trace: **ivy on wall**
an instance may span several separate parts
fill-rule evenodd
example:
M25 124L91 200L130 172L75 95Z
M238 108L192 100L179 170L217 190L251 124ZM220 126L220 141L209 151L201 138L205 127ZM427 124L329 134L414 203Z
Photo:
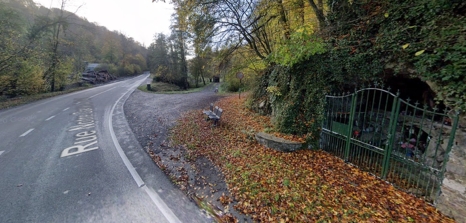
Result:
M442 100L450 107L459 110L466 111L466 44L466 2L455 0L390 0L355 1L344 6L345 13L330 13L327 17L331 25L323 30L318 37L311 38L316 49L294 55L281 53L271 56L273 66L261 76L253 96L253 108L272 115L276 129L286 133L307 135L310 142L315 142L319 134L325 93L336 90L348 90L365 84L383 80L395 75L401 75L420 78L426 81L437 94L437 99ZM289 52L286 47L283 52ZM313 46L308 44L304 48Z
M466 2L457 0L398 0L392 1L376 0L363 3L356 1L348 7L349 15L353 15L348 23L342 20L345 15L334 14L329 16L334 25L330 31L329 39L332 43L332 53L336 53L340 49L346 49L350 51L346 61L353 64L356 70L360 69L362 76L369 80L383 79L391 75L408 75L413 78L418 77L427 82L437 94L437 99L444 101L450 107L459 110L466 111L466 97L463 93L466 89L466 26ZM360 80L352 75L350 70L346 70L356 83ZM354 59L357 63L353 63Z

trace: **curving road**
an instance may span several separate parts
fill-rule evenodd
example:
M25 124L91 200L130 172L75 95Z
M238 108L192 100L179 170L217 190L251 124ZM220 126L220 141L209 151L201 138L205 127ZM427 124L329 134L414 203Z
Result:
M129 128L124 116L123 105L133 90L147 79L147 75L143 75L131 79L48 99L6 110L0 111L0 222L211 222L212 220L204 214L178 190L174 187L163 173L158 169L142 149Z

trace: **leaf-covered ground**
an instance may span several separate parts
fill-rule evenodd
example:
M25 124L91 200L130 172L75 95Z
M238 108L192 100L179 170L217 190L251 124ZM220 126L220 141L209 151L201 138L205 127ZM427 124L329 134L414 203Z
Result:
M233 199L238 202L235 208L250 216L256 221L271 222L453 222L453 220L443 215L427 203L421 200L401 191L367 173L345 163L340 159L321 151L304 150L292 153L282 153L263 147L255 142L254 137L255 133L271 126L269 118L257 115L247 110L244 105L244 101L234 96L222 99L216 104L223 109L221 124L213 128L210 122L206 122L205 118L200 110L190 112L183 116L173 130L177 134L172 134L171 138L173 143L185 146L195 156L205 156L222 170L233 198L222 196L219 200L224 204L228 204Z

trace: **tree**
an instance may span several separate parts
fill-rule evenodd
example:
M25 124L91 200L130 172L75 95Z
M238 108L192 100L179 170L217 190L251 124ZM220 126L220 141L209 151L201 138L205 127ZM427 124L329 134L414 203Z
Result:
M272 47L268 40L268 34L265 30L265 26L273 19L277 17L276 14L272 14L265 5L261 5L260 2L252 0L242 0L238 1L228 0L213 1L203 0L199 1L185 0L173 0L172 3L174 4L179 16L181 19L179 24L184 27L188 21L182 19L194 15L209 14L209 20L214 24L211 35L223 41L223 43L235 43L236 49L246 43L260 58L265 59L270 52L272 52Z
M168 67L168 49L167 40L166 36L162 33L158 33L160 34L156 34L155 42L153 43L149 46L147 60L149 69L154 72L158 69L159 66L163 66Z
M118 68L123 65L134 74L146 69L145 57L141 55L147 55L147 49L137 42L120 33L112 32L105 28L89 22L66 10L67 0L63 0L59 9L54 8L50 9L36 4L31 0L17 0L13 1L0 1L0 97L13 97L19 95L39 93L45 91L55 91L68 84L80 81L80 74L84 69L85 62L107 63L107 68L112 72L121 71L122 74L128 74L123 67Z
M36 50L34 44L38 42L40 35L32 36L28 35L27 18L24 14L27 10L21 10L21 2L11 2L11 4L0 2L0 96L12 97L13 96L38 93L43 91L42 71L39 65L40 56ZM31 3L26 0L23 4Z
M61 3L60 9L50 11L51 15L41 16L37 17L36 23L34 24L33 31L37 35L44 34L47 39L46 53L48 58L47 64L47 68L44 74L44 78L50 85L50 89L52 92L55 91L57 86L61 87L65 85L66 81L56 81L59 80L66 80L64 76L71 73L71 70L63 69L69 66L62 66L61 62L66 61L61 59L61 55L60 48L64 41L63 39L63 35L68 25L68 20L69 15L65 15L66 0L62 0Z
M0 3L0 75L4 75L10 72L15 66L18 57L22 57L26 55L25 54L30 44L26 40L26 30L25 21L18 11L1 2Z
M103 61L106 63L111 64L118 64L124 56L124 51L120 42L120 39L112 33L106 33L105 36L103 45L102 50Z
M173 69L178 71L176 76L180 77L177 83L181 88L185 89L189 88L187 79L188 73L186 55L186 46L185 48L186 41L186 37L187 33L186 32L185 19L182 14L174 14L173 17L174 24L172 24L172 40L173 42L171 50L173 60L177 66Z
M329 25L328 21L325 16L323 0L317 0L317 5L315 1L316 0L308 0L308 1L314 12L319 22L319 26L321 29L328 25ZM337 2L334 0L333 3ZM341 2L345 2L347 1L343 1Z

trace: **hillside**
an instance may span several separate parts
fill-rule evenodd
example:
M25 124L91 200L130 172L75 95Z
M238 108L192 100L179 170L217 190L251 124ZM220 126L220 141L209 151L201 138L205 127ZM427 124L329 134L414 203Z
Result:
M145 58L147 49L135 40L122 34L90 22L66 10L66 5L61 9L49 9L33 2L32 0L1 0L0 5L0 60L0 99L60 90L67 86L80 81L80 75L87 63L95 63L106 64L100 69L106 69L111 73L118 76L134 75L140 73L147 68ZM102 11L102 16L109 12Z

